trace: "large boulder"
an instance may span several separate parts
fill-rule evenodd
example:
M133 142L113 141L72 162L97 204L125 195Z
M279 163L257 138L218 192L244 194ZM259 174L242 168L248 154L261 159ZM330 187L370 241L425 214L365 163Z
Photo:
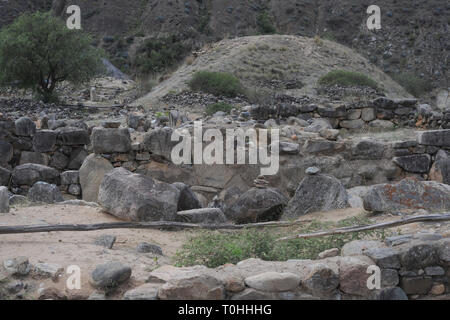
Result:
M372 186L364 198L364 209L369 211L378 212L390 212L398 210L413 210L424 209L430 211L450 210L450 186L433 181L421 181L411 178L407 178L396 184L384 184Z
M150 151L152 155L169 161L171 160L171 155L173 147L179 143L176 141L172 141L171 139L173 131L171 128L165 128L161 129L158 129L150 132L145 135L143 143L145 151Z
M99 204L109 213L125 220L138 221L172 221L176 219L178 201L180 196L180 191L172 185L152 179L151 177L132 173L124 168L118 168L107 173L100 187L98 196Z
M198 198L194 192L193 192L189 186L183 183L178 182L173 184L174 186L180 190L180 196L178 204L178 211L183 211L188 210L197 209L201 208L201 204Z
M38 152L36 152L22 151L20 158L20 165L28 163L33 163L47 166L49 163L49 158L46 154Z
M109 153L126 153L131 151L131 140L129 130L126 128L112 128L114 129L97 127L92 130L91 139L93 150L96 154Z
M28 193L28 199L34 202L47 203L51 204L65 201L59 189L56 185L43 182L36 182L30 189Z
M36 152L52 152L55 147L57 138L57 132L52 130L41 130L36 132L33 138L33 150Z
M238 223L244 223L261 222L279 220L284 208L288 202L288 198L281 193L278 189L272 188L253 188L242 194L232 206L226 210L225 214L227 218Z
M23 136L30 137L34 135L36 131L36 125L30 118L26 117L22 117L15 121L15 132L17 136Z
M431 156L427 154L415 154L417 155L412 155L397 157L393 158L394 163L395 163L403 169L408 172L417 173L428 173L430 168L431 160Z
M345 208L349 206L348 201L348 195L345 188L341 182L334 177L320 174L315 175L309 175L305 177L298 187L293 198L289 202L285 210L282 219L294 219L311 212L319 212Z
M107 160L99 155L91 154L85 160L79 171L79 179L82 190L82 197L84 201L91 202L97 202L99 189L105 175L110 171L114 169L111 163Z
M223 284L217 278L204 274L194 274L192 275L181 276L172 279L161 286L158 292L158 298L162 300L221 300L225 298L225 292Z
M0 186L0 213L9 213L9 193L7 188L3 186Z
M41 165L37 164L26 164L15 167L12 174L12 181L13 185L19 186L24 185L31 186L40 181L49 183L54 184L58 184L60 175L56 169Z
M90 139L89 135L87 131L83 129L75 127L64 127L57 130L59 133L59 138L61 141L63 145L70 146L87 145L90 143Z

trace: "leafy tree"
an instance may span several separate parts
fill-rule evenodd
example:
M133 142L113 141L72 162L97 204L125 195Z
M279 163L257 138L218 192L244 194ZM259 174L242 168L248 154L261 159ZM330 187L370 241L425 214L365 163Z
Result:
M64 22L50 13L35 12L31 14L27 13L20 16L10 25L0 30L0 82L4 84L14 82L21 88L32 88L34 92L41 96L44 101L48 101L54 97L54 89L58 83L66 80L76 84L86 82L104 69L101 59L102 53L97 49L91 46L92 38L79 30L71 30L66 27Z

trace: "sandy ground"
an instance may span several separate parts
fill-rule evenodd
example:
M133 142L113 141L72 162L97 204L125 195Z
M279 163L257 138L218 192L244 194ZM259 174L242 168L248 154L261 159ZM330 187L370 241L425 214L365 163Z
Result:
M160 266L173 263L171 258L187 239L189 232L185 231L169 232L171 231L115 229L86 232L55 232L9 235L0 235L0 261L20 256L27 256L31 264L41 262L57 264L65 268L71 265L77 265L81 268L82 290L70 293L85 296L94 291L88 283L91 271L99 264L109 261L119 261L132 266L132 280L129 285L135 285L144 282L151 271ZM103 212L99 209L90 207L59 205L40 206L12 209L9 214L0 215L0 225L31 225L54 224L88 224L110 222L118 222L116 218ZM139 242L146 242L158 245L163 249L164 256L149 254L137 253L136 248ZM116 243L111 250L93 244L96 238L102 235L113 235L117 237ZM46 279L38 283L44 283L46 287L64 288L67 276L65 272L56 283Z
M37 297L38 287L55 288L69 296L85 299L95 290L89 283L90 275L93 269L98 265L108 261L119 261L132 267L132 279L125 285L121 286L119 291L115 292L110 298L120 298L124 291L144 283L151 271L163 265L174 263L174 255L190 237L199 231L177 231L114 229L85 232L55 232L9 235L0 235L0 261L20 256L28 257L31 264L40 262L58 264L66 270L68 266L75 265L81 268L81 290L68 290L66 286L66 280L69 276L64 271L58 279L26 278L26 282L33 288L26 292L35 292L27 297L32 299ZM87 224L115 222L119 220L97 208L67 205L46 205L29 207L12 208L9 214L0 214L0 225L31 225L54 224ZM341 220L363 215L370 217L372 223L386 221L399 220L400 216L388 215L369 215L362 209L345 209L326 212L312 213L298 219L306 224L313 220L336 223ZM437 232L450 236L450 223L429 224L421 223L416 223L388 230L389 234L398 233L404 234L422 232ZM136 248L139 242L146 242L158 245L162 248L164 256L149 254L138 253ZM102 235L114 235L118 239L111 250L94 244L95 239ZM293 226L280 229L287 234L294 234L300 232L300 227Z

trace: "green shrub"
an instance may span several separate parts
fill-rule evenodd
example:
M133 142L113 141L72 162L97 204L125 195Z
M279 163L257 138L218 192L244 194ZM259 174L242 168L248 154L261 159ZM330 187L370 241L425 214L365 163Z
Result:
M212 115L216 113L217 112L221 111L226 113L229 114L233 108L233 106L227 103L222 102L218 102L220 103L216 103L208 106L207 105L206 112L208 115Z
M417 77L411 73L401 73L399 74L392 74L391 77L411 94L416 97L420 97L426 93L432 90L431 82Z
M239 80L234 75L227 73L217 72L201 71L194 74L192 79L189 83L189 87L194 91L200 91L213 94L217 96L221 96L234 97L244 92Z
M191 238L176 255L176 265L181 266L206 265L207 267L214 268L229 263L235 264L240 261L251 258L258 258L268 261L285 261L291 259L315 259L320 252L333 248L342 248L344 244L350 241L362 239L368 237L376 239L384 239L385 235L383 231L372 231L346 234L307 239L298 239L278 242L275 240L285 235L271 229L259 230L249 229L245 230L225 233L213 232L205 232L197 236ZM360 218L351 218L339 222L335 227L344 227L348 226L366 224L369 220ZM308 227L302 228L301 232L310 232L323 229L331 226L324 223L313 222Z
M157 39L155 38L146 40L143 45L140 46L134 62L135 66L139 74L151 74L163 72L176 63L182 60L189 50L176 36L172 36L170 37Z
M276 29L273 25L273 23L267 12L264 12L257 16L257 24L258 32L261 34L272 34L276 33Z
M319 79L318 83L321 85L332 85L355 86L363 86L370 87L375 89L379 88L376 82L367 76L363 74L356 72L347 71L341 70L334 70Z

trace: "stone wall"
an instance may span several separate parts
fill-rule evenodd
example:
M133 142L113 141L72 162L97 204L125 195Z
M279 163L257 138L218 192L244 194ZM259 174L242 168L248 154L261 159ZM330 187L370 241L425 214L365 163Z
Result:
M273 262L251 259L240 262L236 265L225 265L212 270L202 266L176 268L172 266L164 266L151 272L146 284L125 293L124 299L161 299L166 300L177 299L194 300L192 299L259 300L274 299L293 300L331 299L336 300L372 299L377 300L401 300L439 297L450 293L450 239L436 234L418 234L393 237L384 242L358 240L349 243L344 246L339 257L337 249L329 250L319 255L321 260L292 260L285 262ZM381 288L368 288L367 281L374 273L370 266L379 266Z

